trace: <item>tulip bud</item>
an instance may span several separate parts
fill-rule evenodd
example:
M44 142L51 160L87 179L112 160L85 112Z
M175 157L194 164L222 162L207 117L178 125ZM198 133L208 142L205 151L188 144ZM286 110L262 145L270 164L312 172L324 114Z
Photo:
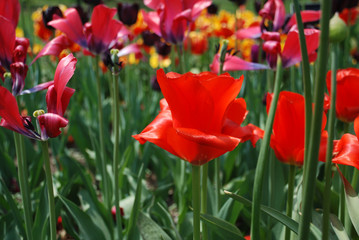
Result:
M119 62L119 58L118 56L119 50L117 49L111 49L110 52L111 56L111 60L113 64L112 69L112 73L114 74L118 73L120 69L118 67Z
M330 23L330 29L329 38L331 42L340 42L344 40L348 35L348 30L347 26L343 20L339 17L338 13L337 13L331 18Z

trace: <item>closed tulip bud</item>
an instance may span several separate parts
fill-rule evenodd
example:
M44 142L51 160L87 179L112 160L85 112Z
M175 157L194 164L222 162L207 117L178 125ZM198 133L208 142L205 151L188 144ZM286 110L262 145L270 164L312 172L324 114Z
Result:
M331 18L330 23L330 29L329 38L331 42L340 42L344 40L348 35L348 30L347 26L343 20L339 17L338 13L337 13Z

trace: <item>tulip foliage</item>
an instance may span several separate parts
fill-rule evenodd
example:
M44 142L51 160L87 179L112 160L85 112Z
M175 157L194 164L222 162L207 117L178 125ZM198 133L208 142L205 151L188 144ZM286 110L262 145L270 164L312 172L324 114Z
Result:
M358 1L324 1L308 4L281 0L249 1L175 0L146 0L142 3L93 0L52 2L42 6L39 1L0 0L0 239L132 239L175 239L179 240L246 239L359 239L358 211L359 141L359 44Z

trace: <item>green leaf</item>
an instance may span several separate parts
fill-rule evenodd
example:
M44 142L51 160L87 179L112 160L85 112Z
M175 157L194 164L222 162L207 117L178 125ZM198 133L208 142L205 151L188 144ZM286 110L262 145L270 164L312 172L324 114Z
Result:
M345 230L345 229L339 219L334 214L330 214L330 219L331 225L333 228L335 233L338 238L338 239L343 240L349 240L349 238Z
M163 231L161 227L149 217L142 212L140 210L137 221L137 225L141 234L142 238L145 240L160 239L167 240L171 240L171 239L167 234L167 233Z
M201 218L208 227L210 229L214 232L219 236L223 236L225 240L226 239L244 239L243 235L238 228L234 225L226 221L216 217L206 214L201 214Z
M266 206L261 205L261 210L265 213L272 217L283 224L297 234L298 234L299 225L300 224L277 210ZM224 191L224 193L235 200L240 202L244 204L245 205L251 206L252 202L243 197L227 191ZM310 229L312 233L316 239L321 239L321 232L317 227L312 224L311 223L310 228Z
M137 182L137 188L136 190L134 203L130 217L129 222L129 224L127 230L128 235L128 239L132 239L133 233L134 235L134 229L133 231L136 221L137 223L137 218L140 211L141 197L142 187L142 183L141 183L143 175L144 170L143 163L142 165L139 172Z
M22 236L26 236L22 218L21 214L19 210L16 205L16 204L9 191L3 179L1 177L1 181L6 198L9 205L12 213L14 217L16 223Z
M91 240L105 239L105 237L101 231L97 226L91 219L89 215L84 212L77 206L69 200L64 197L60 195L58 195L60 199L66 207L78 225L80 230L80 232L84 239Z
M352 187L351 185L342 174L338 167L337 168L339 174L340 174L342 181L344 185L345 192L345 196L346 204L351 221L358 235L359 233L359 199L358 195Z

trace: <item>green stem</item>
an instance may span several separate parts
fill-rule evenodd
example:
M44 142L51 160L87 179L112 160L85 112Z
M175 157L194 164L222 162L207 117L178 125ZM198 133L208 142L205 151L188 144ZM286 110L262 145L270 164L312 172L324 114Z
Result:
M121 214L119 205L120 201L119 180L119 171L118 167L119 163L119 96L119 90L118 81L116 77L116 73L113 69L112 73L113 89L113 109L112 111L114 115L114 119L113 123L114 129L114 135L113 160L114 182L115 205L116 211L116 220L118 235L118 239L122 239L122 229Z
M287 203L287 207L286 212L287 216L291 218L292 217L293 201L294 186L295 178L296 166L294 165L290 165L289 177L288 184L288 188ZM285 239L288 240L290 239L290 236L291 232L289 228L287 227L286 226L285 235Z
M201 213L207 213L207 187L208 169L208 163L207 163L203 165L202 170L202 180L201 197ZM202 223L202 240L208 240L208 233L207 226L203 221Z
M49 208L50 228L50 239L52 240L56 240L56 225L55 206L54 195L52 177L50 165L50 160L48 151L48 142L46 141L41 141L43 159L44 161L45 169L46 181L48 193Z
M252 217L251 220L251 239L255 240L260 239L260 206L262 189L265 164L268 157L270 151L269 146L273 123L278 100L279 96L281 82L283 73L282 62L279 56L278 56L276 77L274 89L274 93L265 127L265 132L262 144L261 145L257 166L255 174L253 193Z
M338 62L337 56L338 46L333 43L331 55L332 60L332 64L331 71L332 69L331 82L331 101L330 105L331 107L329 111L328 130L328 137L326 157L325 170L325 182L324 197L325 201L323 203L323 215L322 238L323 240L328 239L329 235L329 226L330 204L331 191L332 179L332 162L333 142L335 130L335 113L336 91L336 74Z
M200 191L200 166L192 165L192 195L193 215L193 240L200 240L200 196L201 198Z
M311 220L312 210L312 206L315 184L312 183L316 181L315 180L318 160L320 139L321 139L321 130L323 111L323 107L325 83L325 78L328 56L329 34L329 17L331 6L331 1L322 1L322 14L320 23L321 29L319 48L319 62L317 66L318 68L316 72L314 103L314 114L311 123L311 128L308 148L308 152L305 156L305 161L306 165L304 169L303 199L302 206L302 216L300 220L299 231L299 239L309 239L309 228Z
M23 143L23 136L19 134L14 132L14 136L15 144L16 154L18 161L18 174L20 189L20 191L22 198L24 210L25 224L27 239L31 240L33 239L32 230L31 204L31 198L30 196L28 183L27 178L28 180L27 165L25 159L25 151Z
M220 207L220 191L221 187L220 174L220 159L218 158L216 159L214 159L214 179L215 197L215 206L214 215L217 215L219 211Z
M296 14L299 37L301 49L302 63L303 79L303 83L305 102L305 157L308 152L308 148L310 132L310 127L312 115L312 95L311 90L310 69L309 60L307 50L306 42L304 32L304 28L300 11L298 0L293 0ZM304 165L304 169L306 169L307 165L305 160Z
M99 121L98 125L99 125L100 154L100 158L101 162L103 187L104 195L104 201L105 205L109 210L111 205L111 200L110 198L108 180L106 172L106 156L104 142L104 127L103 120L102 99L102 95L101 80L99 76L99 68L98 63L99 57L97 56L95 61L96 77L97 82L98 98L98 117Z

